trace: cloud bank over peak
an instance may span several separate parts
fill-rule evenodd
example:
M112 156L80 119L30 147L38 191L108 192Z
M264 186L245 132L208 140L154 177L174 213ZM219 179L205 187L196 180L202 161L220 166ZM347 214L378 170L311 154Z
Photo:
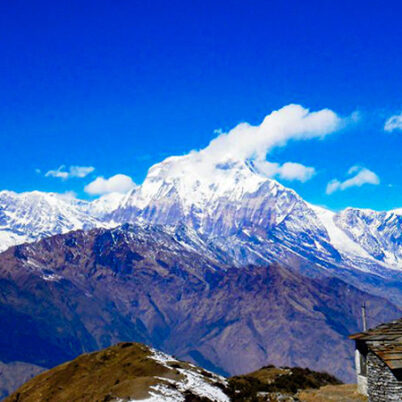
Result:
M337 191L342 191L352 187L359 187L365 184L379 185L380 181L379 177L372 171L366 168L358 166L353 166L348 170L348 175L354 175L346 180L342 182L337 179L331 180L327 185L326 194L331 194Z
M148 172L148 177L161 174L167 179L171 180L178 175L186 177L206 177L208 181L217 179L226 180L221 166L234 166L239 163L250 161L257 171L265 177L276 178L288 181L298 181L303 183L311 179L316 173L315 167L307 166L295 161L285 161L281 163L269 161L269 154L274 148L286 146L289 142L323 138L344 127L348 120L340 117L332 110L324 109L317 111L312 111L300 105L290 104L267 115L259 125L254 125L244 122L239 124L227 132L216 131L217 136L204 148L192 151L186 155L168 158L161 164L154 165ZM123 174L117 174L108 178L100 176L85 186L84 190L88 195L99 196L114 193L126 193L137 186L130 177ZM62 165L59 169L48 171L45 176L57 177L65 180L71 177L84 177L94 171L93 167L72 166L67 169ZM161 170L163 165L163 174Z
M311 179L316 173L315 168L311 167L307 167L299 163L287 162L281 165L277 163L273 163L266 161L256 161L255 164L259 171L264 174L268 177L277 177L281 179L290 181L297 180L295 181L305 182Z
M122 174L117 174L107 179L101 176L97 177L94 181L85 186L84 191L91 195L103 195L113 193L126 193L132 189L136 187L136 185L130 177L126 175Z
M343 126L343 120L335 113L327 108L316 112L311 112L307 109L299 105L290 104L266 116L260 125L254 126L247 123L241 123L227 133L222 133L212 140L208 146L199 152L207 157L217 161L230 159L237 160L243 160L251 158L258 160L265 160L266 156L274 147L283 146L292 140L306 140L316 138L322 138L337 130Z
M304 182L314 177L315 169L290 160L282 164L267 161L267 157L273 148L285 146L288 142L322 138L340 129L346 125L346 120L340 117L334 112L328 109L324 109L313 112L299 105L291 104L267 115L259 125L253 125L244 122L239 124L228 132L224 133L217 131L218 135L203 149L191 152L183 158L172 165L172 169L177 169L188 174L207 175L213 175L216 166L223 163L252 160L260 172L268 177L276 177L286 180L296 180Z

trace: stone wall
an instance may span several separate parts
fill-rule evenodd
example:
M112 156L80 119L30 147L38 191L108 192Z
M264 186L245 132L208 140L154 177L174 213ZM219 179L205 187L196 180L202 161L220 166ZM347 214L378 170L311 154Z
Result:
M369 402L375 402L402 401L402 381L397 379L395 375L383 361L376 355L373 352L369 351L367 356L368 386L368 392Z
M357 347L355 353L355 362L357 377L357 383L358 391L359 393L367 396L368 395L367 384L367 377L366 375L362 375L362 369L361 365L362 357L362 352L360 347L360 351Z

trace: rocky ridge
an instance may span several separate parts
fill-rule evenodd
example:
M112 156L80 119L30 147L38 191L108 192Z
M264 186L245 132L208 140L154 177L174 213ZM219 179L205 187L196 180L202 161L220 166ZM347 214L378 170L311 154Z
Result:
M118 228L71 232L47 238L35 243L12 247L0 255L1 309L0 360L4 362L22 361L48 368L86 352L108 346L119 341L140 341L222 374L240 374L268 364L309 367L315 370L325 369L345 380L353 380L353 348L346 335L360 330L360 305L366 301L371 325L401 316L401 309L382 298L371 295L334 277L309 278L278 264L238 267L223 263L208 255L209 249L200 254L198 243L191 243L192 233L182 228L177 232L166 231L164 227L145 225L124 225Z
M193 230L202 242L222 249L234 265L259 264L278 262L289 266L313 262L322 269L339 270L345 268L389 278L402 270L402 216L399 210L380 212L351 208L335 213L307 203L293 191L264 176L252 162L229 161L195 171L191 155L171 157L151 168L143 184L125 195L111 194L90 202L53 194L36 192L18 194L7 191L0 192L0 249L4 250L9 246L77 229L89 229L95 227L112 227L126 223L146 223L170 226L184 225Z
M227 379L192 364L180 360L142 344L125 342L90 354L82 355L70 362L65 363L41 374L25 384L9 397L4 402L35 402L39 400L56 401L102 401L129 402L139 400L150 402L187 402L272 401L293 401L300 400L297 396L300 391L306 389L316 389L329 384L341 384L337 379L325 373L314 372L307 369L266 367L247 375Z

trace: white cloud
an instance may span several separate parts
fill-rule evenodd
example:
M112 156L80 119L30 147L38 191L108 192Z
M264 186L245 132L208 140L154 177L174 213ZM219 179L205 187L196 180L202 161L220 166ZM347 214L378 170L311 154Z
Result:
M68 178L69 174L68 172L62 170L66 167L63 165L58 168L59 169L54 170L50 170L44 175L47 177L51 177L60 178L64 180Z
M307 167L301 164L292 162L286 162L281 166L280 173L280 177L286 180L297 180L303 182L310 180L315 174L315 169L312 167Z
M94 167L74 166L70 166L68 170L63 164L62 166L55 170L50 170L44 175L47 177L52 177L59 178L63 180L65 180L71 178L83 178L94 171L95 169Z
M250 158L265 160L267 153L275 147L286 145L290 140L303 140L315 138L322 138L343 126L344 121L332 111L328 109L324 109L316 112L311 112L307 109L299 105L291 104L271 113L270 115L266 116L260 125L254 126L247 123L241 123L227 133L223 133L211 141L209 145L204 149L200 153L213 160L226 160L230 159L239 160Z
M122 174L117 174L107 179L103 177L98 177L84 188L85 192L92 195L102 195L112 193L125 193L137 186L130 177Z
M87 175L91 173L96 169L93 167L89 167L75 166L71 166L70 169L70 176L73 177L83 178L87 176Z
M309 180L314 176L316 172L313 167L307 167L301 164L292 162L287 162L282 165L276 163L272 163L267 161L263 161L259 162L257 160L256 165L259 171L263 173L269 177L278 177L285 180L291 181L296 180L301 182L305 182Z
M299 105L291 104L271 113L265 117L261 124L256 126L246 123L241 123L226 133L220 130L216 131L217 137L212 140L206 148L196 151L192 151L184 157L169 157L176 162L169 165L169 169L174 169L169 174L175 175L177 170L186 175L207 175L211 177L216 173L216 167L220 164L230 162L253 160L258 169L267 176L280 178L286 180L296 180L304 182L312 178L315 173L315 169L295 162L286 162L282 164L273 163L266 160L268 154L273 148L284 146L290 141L305 140L316 138L323 138L346 125L350 121L355 121L355 117L344 119L329 109L324 109L314 112ZM101 195L114 192L125 193L136 186L130 177L119 174L107 179L99 177L85 187L87 193L93 195ZM152 172L157 175L157 170Z
M216 174L216 166L230 162L252 160L259 170L264 174L270 177L277 177L287 180L294 180L305 181L311 178L315 172L314 167L307 167L297 163L288 161L281 165L267 161L267 157L273 148L285 146L289 142L319 138L323 138L357 119L351 117L344 119L328 109L312 112L302 106L291 104L271 113L264 118L261 124L256 126L246 123L241 123L226 133L217 130L217 137L212 140L206 148L190 152L186 157L179 160L175 157L170 158L176 162L171 164L172 176L178 171L182 174L194 174L212 177Z
M391 132L395 130L402 130L402 112L398 115L394 115L389 118L385 123L384 128L385 131Z
M369 184L378 185L380 181L379 177L372 171L368 169L358 166L354 166L349 169L348 174L354 176L342 182L337 179L333 179L327 184L326 193L331 194L336 191L342 191L348 188L353 187L359 187L365 184Z

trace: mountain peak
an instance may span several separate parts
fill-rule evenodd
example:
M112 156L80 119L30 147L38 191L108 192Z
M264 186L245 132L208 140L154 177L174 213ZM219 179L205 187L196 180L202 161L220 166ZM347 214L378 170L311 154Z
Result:
M229 159L213 163L200 157L200 153L192 153L182 156L170 157L152 167L151 168L140 190L144 198L150 193L161 195L155 188L169 185L174 187L180 195L185 204L188 200L192 203L214 197L220 197L224 195L230 195L230 198L238 198L247 193L254 193L262 184L267 182L272 183L271 187L285 188L277 182L265 176L257 168L252 160L245 160L245 161Z
M311 205L303 200L295 191L285 187L262 172L259 162L252 159L239 160L229 156L215 160L203 151L195 151L186 155L170 157L152 167L142 185L125 194L109 194L91 202L78 200L72 197L49 193L33 192L19 194L7 191L0 192L0 237L2 250L12 245L71 230L98 227L112 227L119 224L139 222L176 227L183 224L192 231L210 247L213 241L215 249L226 250L234 264L262 264L275 261L294 264L294 258L316 262L325 269L332 267L353 268L383 275L387 268L400 269L402 260L401 233L401 215L398 211L380 212L351 208L336 213Z

